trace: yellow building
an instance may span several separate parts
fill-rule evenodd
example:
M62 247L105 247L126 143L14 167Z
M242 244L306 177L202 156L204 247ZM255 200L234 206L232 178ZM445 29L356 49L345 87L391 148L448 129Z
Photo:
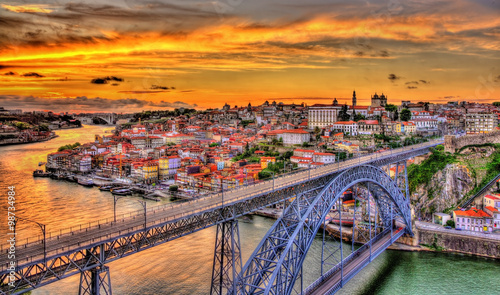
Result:
M158 179L158 167L159 167L158 163L152 162L148 162L144 164L142 172L143 172L143 175L145 182L149 183L153 183L157 181Z
M169 160L167 157L163 157L159 159L158 166L158 173L159 179L164 180L168 178L169 176Z
M268 163L274 163L276 162L276 158L274 157L261 157L260 159L261 167L262 169L266 169L268 167Z

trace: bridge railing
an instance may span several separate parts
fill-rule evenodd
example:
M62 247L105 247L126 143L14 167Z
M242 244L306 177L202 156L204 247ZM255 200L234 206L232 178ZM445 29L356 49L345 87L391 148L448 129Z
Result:
M364 251L370 247L375 243L390 233L391 229L387 228L378 234L373 238L350 254L332 268L325 273L319 278L305 289L303 293L306 294L310 294L315 291L318 287L331 277L343 267L352 261L357 257ZM383 244L378 247L371 255L373 257L378 256L387 247L391 244L395 242L399 237L397 234L401 232L404 228L399 228L397 231L393 232L393 237ZM339 289L342 284L342 280L349 279L351 275L347 274L341 278L341 280L334 285L331 289ZM366 259L370 259L370 256L369 257Z
M298 174L309 175L313 178L343 169L351 166L351 164L363 164L391 157L393 155L408 151L415 150L439 144L443 140L436 140L428 142L378 153L367 155L335 162L308 170L300 170L287 173L273 179L238 188L207 196L187 202L168 204L147 208L147 214L162 211L173 210L177 208L187 207L202 200L220 198L220 200L223 193L226 196L241 193L252 187L261 187L257 194L260 194L273 191L273 182L274 184L274 189L284 187L298 183L296 179L288 181L284 181ZM112 226L118 223L113 221L114 218L107 218L87 223L83 228L83 224L46 233L46 242L49 243L67 236L89 231L93 229L99 228L103 225L108 225ZM226 199L226 203L221 201L195 210L184 211L180 214L149 222L149 226L152 226L210 209L220 207L224 204L228 205L255 196L256 192L253 192ZM33 237L29 237L24 240L24 244L20 242L17 243L18 247L26 247L43 242L43 236L39 235ZM137 217L143 215L143 209L120 215L117 219L124 223ZM10 244L2 244L0 247L0 252L8 251ZM308 177L304 177L304 181L308 181Z

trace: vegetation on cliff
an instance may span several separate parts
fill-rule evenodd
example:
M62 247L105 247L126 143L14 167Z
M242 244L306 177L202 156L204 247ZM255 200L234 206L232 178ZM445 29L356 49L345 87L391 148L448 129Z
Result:
M418 185L425 185L426 188L433 177L438 171L442 170L449 164L454 163L456 159L455 155L448 153L444 152L444 147L440 145L431 150L431 155L419 165L414 164L409 166L408 171L409 187L410 193L414 193Z

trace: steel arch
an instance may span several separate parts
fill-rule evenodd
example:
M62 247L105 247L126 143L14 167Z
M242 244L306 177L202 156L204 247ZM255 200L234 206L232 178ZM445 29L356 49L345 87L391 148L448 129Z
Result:
M378 207L392 203L406 225L406 229L411 235L411 221L409 199L405 197L394 180L380 168L372 166L357 166L342 173L333 179L323 188L314 189L297 196L271 228L248 260L239 276L236 285L236 294L290 294L304 259L315 236L330 209L342 194L347 189L358 183L367 182L374 184L383 194L378 193L374 195ZM394 214L381 211L383 219L393 218Z

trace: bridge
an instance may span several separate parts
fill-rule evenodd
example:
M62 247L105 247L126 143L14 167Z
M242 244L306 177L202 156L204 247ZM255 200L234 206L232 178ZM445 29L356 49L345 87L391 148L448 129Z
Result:
M252 185L179 204L158 206L115 219L101 220L55 233L46 233L43 239L29 239L29 243L18 241L15 248L15 268L11 267L9 256L10 245L2 245L0 249L0 294L20 294L76 274L80 274L80 294L111 294L111 282L107 263L200 230L217 225L217 234L214 255L211 294L291 294L297 286L308 294L320 292L333 293L404 233L412 235L406 168L406 160L427 153L429 149L444 142L437 140L431 142L372 154L303 171L298 171ZM242 266L237 218L273 204L283 204L284 212L263 239L246 264ZM304 290L302 283L302 263L313 240L322 227L322 245L321 276L314 284ZM352 220L353 228L351 247L346 247L341 242L331 249L328 240L343 241L342 226L339 238L325 231L327 215L340 221ZM354 212L342 212L342 193L354 186L361 187L369 193L355 196ZM396 163L396 169L394 180L387 173L390 165Z

